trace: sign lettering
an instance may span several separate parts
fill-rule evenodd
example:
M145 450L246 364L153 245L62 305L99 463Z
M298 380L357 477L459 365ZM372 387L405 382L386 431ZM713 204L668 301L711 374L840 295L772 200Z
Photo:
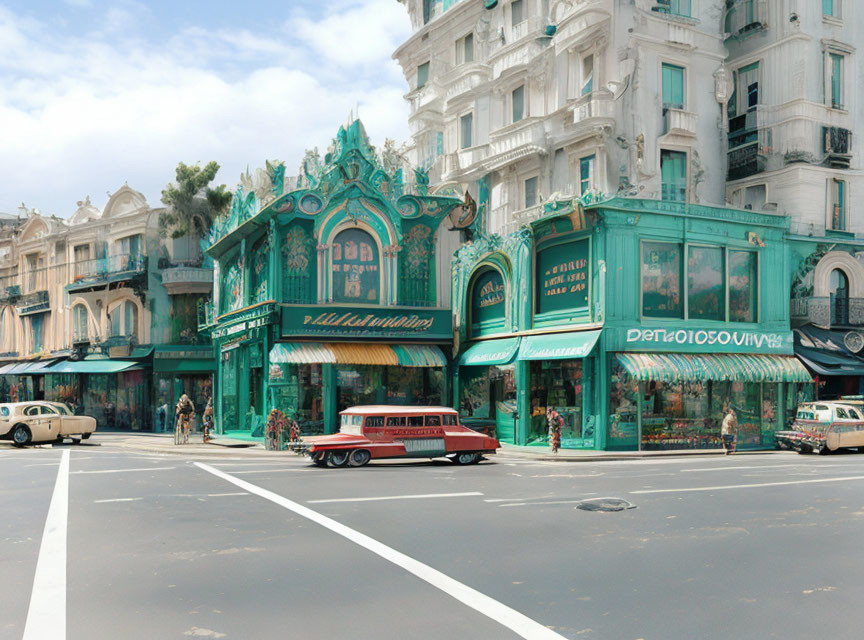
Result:
M588 306L589 266L589 239L557 245L541 251L537 255L537 293L536 306L538 314L568 310L586 309Z

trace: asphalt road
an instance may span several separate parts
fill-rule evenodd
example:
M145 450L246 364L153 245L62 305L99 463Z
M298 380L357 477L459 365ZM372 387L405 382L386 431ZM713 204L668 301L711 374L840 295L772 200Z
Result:
M381 463L359 469L321 470L298 458L254 460L237 455L202 459L128 453L96 435L91 445L16 450L0 444L0 603L0 638L33 640L333 638L553 638L626 640L861 638L857 608L864 599L864 455L802 456L783 454L568 463L493 460L466 468L445 462ZM577 510L580 501L604 497L624 498L636 507L614 513ZM68 481L68 504L58 475ZM68 476L60 463L68 456Z

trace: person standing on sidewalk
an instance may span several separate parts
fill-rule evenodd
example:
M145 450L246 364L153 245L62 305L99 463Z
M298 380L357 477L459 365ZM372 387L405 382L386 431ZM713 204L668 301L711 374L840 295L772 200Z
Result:
M722 440L726 455L734 454L736 447L737 423L737 417L735 411L730 406L722 422L721 429Z
M547 420L549 444L553 453L557 453L561 445L561 439L563 423L563 419L554 407L548 407L546 415Z

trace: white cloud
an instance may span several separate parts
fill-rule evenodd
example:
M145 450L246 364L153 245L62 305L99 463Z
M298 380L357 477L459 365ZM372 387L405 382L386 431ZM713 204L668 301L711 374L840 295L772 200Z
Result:
M162 188L172 177L177 163L216 160L223 167L217 179L232 186L246 167L262 166L265 159L282 158L293 174L307 146L325 148L356 104L374 144L381 145L386 137L402 140L407 136L407 108L403 101L404 81L390 53L407 34L408 20L402 6L390 0L368 0L350 5L346 14L330 15L317 22L302 14L289 17L290 26L273 23L274 34L260 34L237 28L210 31L199 28L167 35L160 45L148 44L135 34L136 5L129 3L92 33L63 38L46 25L28 21L0 7L0 86L6 86L0 97L0 210L11 210L21 202L66 217L75 210L75 202L88 193L98 205L125 182L142 191L155 206ZM126 24L123 36L115 35L105 25ZM301 42L278 34L301 33Z

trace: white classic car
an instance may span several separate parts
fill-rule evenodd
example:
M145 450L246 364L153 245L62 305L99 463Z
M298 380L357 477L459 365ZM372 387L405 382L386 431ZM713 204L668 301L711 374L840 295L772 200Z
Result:
M69 437L74 442L89 438L96 429L96 421L93 417L73 415L65 404L41 401L9 403L0 404L0 440L11 440L15 446L21 447L32 443L49 442L60 442Z

